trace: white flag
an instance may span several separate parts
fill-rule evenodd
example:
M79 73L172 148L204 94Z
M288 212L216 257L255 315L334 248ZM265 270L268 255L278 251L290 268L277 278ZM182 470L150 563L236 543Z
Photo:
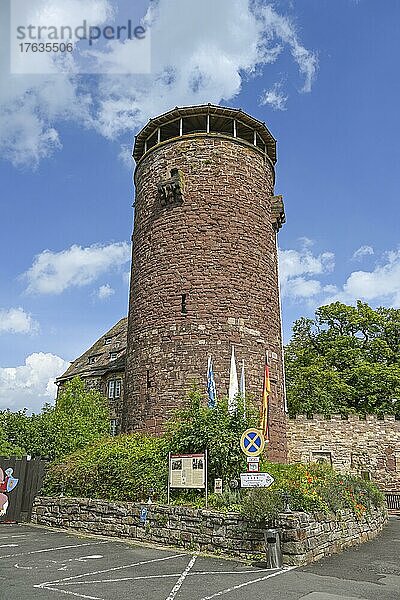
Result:
M231 362L230 367L230 379L229 383L228 406L228 411L231 415L235 413L237 409L237 397L239 390L237 372L235 358L234 350L234 346L232 346Z
M246 418L246 409L245 388L245 375L244 358L242 361L242 365L240 383L240 394L242 398L243 402L243 414L245 420Z

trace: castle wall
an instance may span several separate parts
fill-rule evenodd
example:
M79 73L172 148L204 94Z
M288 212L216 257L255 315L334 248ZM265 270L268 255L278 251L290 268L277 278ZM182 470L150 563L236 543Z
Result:
M377 419L376 415L367 415L365 421L356 415L351 415L345 420L339 415L333 415L329 420L320 415L315 415L310 419L303 415L299 415L294 419L288 419L287 424L288 456L288 462L313 462L319 460L325 460L340 471L348 471L371 478L381 489L387 492L400 490L400 422L391 415L386 415L383 420Z
M158 433L173 409L181 405L194 381L205 391L208 355L212 355L218 395L225 395L228 389L231 346L235 346L238 369L242 359L246 360L246 390L260 400L266 351L272 356L271 371L272 388L270 418L271 437L270 459L285 461L286 450L283 397L282 355L278 287L276 234L272 224L271 205L273 193L274 173L272 163L256 148L232 138L194 135L173 140L155 147L140 160L136 173L136 191L125 391L124 430L143 430ZM183 191L183 202L164 207L160 202L157 183L170 177L172 169L179 169ZM185 295L186 314L182 312L182 295Z

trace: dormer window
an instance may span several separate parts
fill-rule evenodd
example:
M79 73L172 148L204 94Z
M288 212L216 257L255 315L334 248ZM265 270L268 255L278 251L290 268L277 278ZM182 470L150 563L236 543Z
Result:
M110 360L115 360L117 358L118 354L118 352L114 351L112 352L110 352L109 357Z
M112 337L106 337L104 341L105 345L108 345L112 343Z
M96 361L98 357L94 355L88 357L88 364L94 364Z

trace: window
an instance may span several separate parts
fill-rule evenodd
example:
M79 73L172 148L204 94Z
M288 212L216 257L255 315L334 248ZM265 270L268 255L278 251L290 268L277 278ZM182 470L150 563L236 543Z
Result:
M181 314L187 315L187 307L186 303L187 299L187 294L182 294L181 297Z
M104 341L105 345L108 345L112 343L112 337L106 337Z
M111 351L113 352L110 352L109 357L110 360L115 360L117 358L118 354L119 353L115 351Z
M96 362L97 358L97 356L89 356L88 359L88 364L94 364Z
M110 435L112 436L116 436L117 434L117 420L115 419L111 419L110 422Z
M311 453L312 455L311 461L313 462L322 463L326 463L332 466L332 460L331 453L329 452L320 451L316 451Z
M115 399L120 398L121 394L121 386L122 380L120 379L113 379L108 382L108 398L111 399Z
M146 385L147 389L150 389L151 387L150 372L148 369L146 372Z

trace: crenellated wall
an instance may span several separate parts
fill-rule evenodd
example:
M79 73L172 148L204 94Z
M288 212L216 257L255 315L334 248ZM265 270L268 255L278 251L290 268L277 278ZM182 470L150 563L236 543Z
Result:
M346 420L340 415L332 415L330 419L316 413L311 419L304 415L299 415L294 419L287 420L288 462L313 462L324 459L331 463L333 467L341 471L348 471L371 478L385 492L400 491L400 421L395 419L394 415L387 415L382 419L378 419L376 415L367 415L365 420L357 415L349 415Z

